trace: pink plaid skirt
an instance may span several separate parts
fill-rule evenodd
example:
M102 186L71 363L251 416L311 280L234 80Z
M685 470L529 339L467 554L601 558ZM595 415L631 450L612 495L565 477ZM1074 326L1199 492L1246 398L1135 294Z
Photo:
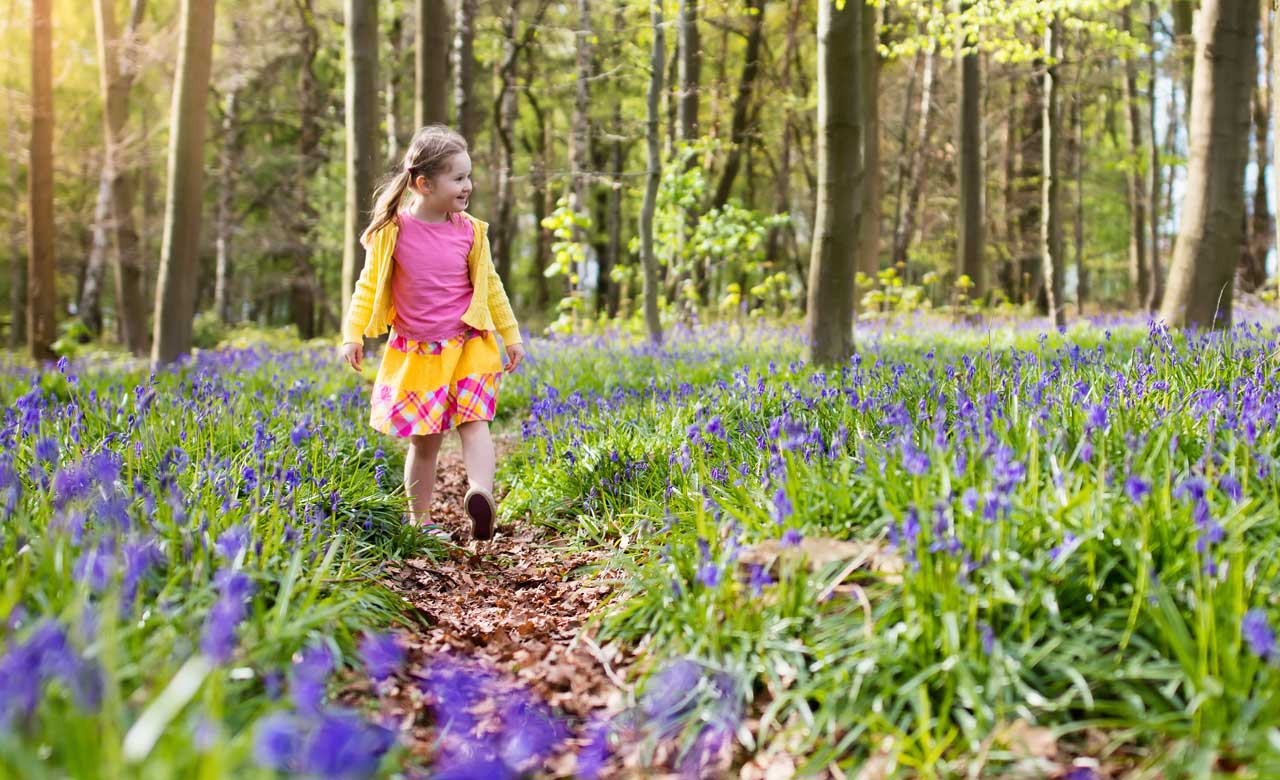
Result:
M372 397L370 423L378 431L403 437L439 433L467 422L494 419L499 381L502 373L502 363L495 335L491 332L469 328L466 332L446 341L416 341L392 331L382 358Z

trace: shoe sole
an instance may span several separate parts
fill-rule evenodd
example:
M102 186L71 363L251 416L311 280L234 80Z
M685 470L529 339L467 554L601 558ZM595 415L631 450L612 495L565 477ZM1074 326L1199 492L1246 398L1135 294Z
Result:
M472 539L484 541L490 540L493 536L494 514L492 506L482 493L474 493L467 499L466 510L472 522Z

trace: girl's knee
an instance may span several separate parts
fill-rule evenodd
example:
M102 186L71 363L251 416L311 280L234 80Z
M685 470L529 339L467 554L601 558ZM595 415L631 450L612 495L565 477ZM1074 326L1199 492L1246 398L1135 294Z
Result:
M416 435L411 437L411 445L421 453L428 453L437 450L444 434L438 433L434 434Z

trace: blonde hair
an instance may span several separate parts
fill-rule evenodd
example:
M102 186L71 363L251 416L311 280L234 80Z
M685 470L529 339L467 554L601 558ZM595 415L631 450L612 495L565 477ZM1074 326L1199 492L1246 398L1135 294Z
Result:
M375 191L371 222L361 235L361 242L368 246L374 233L395 219L410 183L420 176L425 176L430 179L442 170L453 155L468 152L467 142L461 134L442 124L430 124L419 129L414 135L405 153L400 169L386 177Z

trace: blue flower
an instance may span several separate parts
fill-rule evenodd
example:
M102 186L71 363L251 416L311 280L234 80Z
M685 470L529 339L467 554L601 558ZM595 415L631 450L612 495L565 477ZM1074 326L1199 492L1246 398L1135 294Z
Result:
M308 736L302 749L300 770L305 775L317 775L328 780L363 780L374 775L383 756L394 742L394 734L386 728L365 722L353 712L339 710L326 712Z
M1141 502L1150 492L1150 484L1134 474L1130 474L1126 477L1124 488L1126 494L1132 502L1136 504Z
M395 633L367 634L361 643L360 649L367 673L374 681L381 681L395 674L403 664L405 659L404 649L399 646Z
M801 543L803 539L803 535L798 529L792 528L788 528L781 537L781 542L784 547L798 547Z
M1252 653L1263 660L1272 661L1276 659L1276 639L1274 631L1270 626L1265 611L1257 608L1248 611L1242 621L1242 635L1247 642Z
M260 767L277 771L285 771L295 765L303 736L301 725L295 717L283 712L276 712L260 720L255 724L254 753L255 761Z
M788 518L794 512L792 504L787 495L784 487L779 487L775 493L773 499L773 509L772 513L775 521L780 524Z

